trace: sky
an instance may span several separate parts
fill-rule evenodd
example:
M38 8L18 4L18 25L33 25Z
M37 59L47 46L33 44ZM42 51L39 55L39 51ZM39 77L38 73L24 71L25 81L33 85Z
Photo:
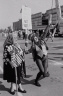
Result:
M31 8L32 15L33 14L40 12L44 13L47 11L45 10L51 9L52 5L52 0L0 0L0 30L2 28L6 28L11 25L12 25L12 23L19 20L20 18L21 20L21 15L20 11L22 7L22 5L25 5ZM63 5L63 0L59 0L60 5ZM53 0L53 9L55 6L55 0Z

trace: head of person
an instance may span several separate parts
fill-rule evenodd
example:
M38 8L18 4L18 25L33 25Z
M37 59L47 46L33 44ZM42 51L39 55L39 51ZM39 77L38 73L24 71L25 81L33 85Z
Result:
M14 42L12 32L13 31L9 32L8 37L7 35L6 39L4 43L4 47L7 45L12 45Z
M36 44L38 41L38 39L35 35L34 40Z
M39 30L36 31L36 36L39 36Z
M11 26L10 28L9 26L7 30L9 35L10 33L11 35L12 31Z
M17 35L15 35L13 34L14 45L15 44L19 43L18 42L18 40ZM17 34L17 33L16 32L16 34Z

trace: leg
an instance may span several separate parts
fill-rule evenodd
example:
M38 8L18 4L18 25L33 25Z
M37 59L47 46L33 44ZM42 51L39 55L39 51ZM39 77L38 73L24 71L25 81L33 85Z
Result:
M17 77L18 81L17 79L18 87L18 91L23 92L21 93L26 93L26 91L22 88L21 81L21 77L20 79L21 75L21 66L20 66L18 67L17 68Z
M44 75L42 76L46 77L49 77L48 68L48 57L47 55L43 61L42 61L44 69Z
M36 63L38 67L40 72L43 74L44 70L42 62L42 60L38 58L36 59Z
M38 83L38 81L41 76L42 75L43 75L44 70L41 59L38 59L37 57L36 62L36 63L39 69L39 74L38 72L37 76L35 80L35 84L38 86L42 86Z
M23 61L23 69L25 77L26 77L26 70L25 61Z
M41 72L37 72L39 73L37 74L35 82L39 82L38 81L41 75Z
M10 92L13 96L15 94L16 86L15 87L14 83L11 82L11 87Z
M26 93L26 89L25 91L22 87L22 85L21 82L18 86L18 91L22 93Z
M44 69L44 73L47 73L48 63L48 58L46 56L43 61L42 61Z
M53 37L51 35L51 39L53 43Z

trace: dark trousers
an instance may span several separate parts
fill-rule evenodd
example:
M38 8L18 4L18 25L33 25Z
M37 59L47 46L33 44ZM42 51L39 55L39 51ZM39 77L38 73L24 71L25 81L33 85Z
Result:
M21 68L21 76L23 79L24 75L26 78L26 70L25 61L22 61Z
M47 73L48 61L48 56L41 58L38 56L37 55L36 62L36 63L39 69L39 72L38 73L35 81L37 82L41 76L42 75L43 75Z

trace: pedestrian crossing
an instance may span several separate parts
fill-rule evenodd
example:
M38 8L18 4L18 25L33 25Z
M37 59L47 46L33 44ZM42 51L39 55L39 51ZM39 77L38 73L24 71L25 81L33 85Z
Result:
M56 61L52 60L48 60L51 62L48 64L56 65L60 65L58 66L63 65L63 62Z

